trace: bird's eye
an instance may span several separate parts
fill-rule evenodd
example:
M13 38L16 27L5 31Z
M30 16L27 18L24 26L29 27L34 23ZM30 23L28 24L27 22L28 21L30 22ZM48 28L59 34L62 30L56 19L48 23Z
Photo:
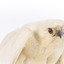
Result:
M48 31L51 35L53 32L52 28L48 28Z

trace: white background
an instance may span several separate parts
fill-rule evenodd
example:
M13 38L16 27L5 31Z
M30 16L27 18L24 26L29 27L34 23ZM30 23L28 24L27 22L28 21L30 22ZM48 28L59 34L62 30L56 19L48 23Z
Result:
M6 34L16 29L21 27L25 24L33 21L33 22L42 20L51 19L59 19L64 20L64 0L0 0L0 43L2 41Z

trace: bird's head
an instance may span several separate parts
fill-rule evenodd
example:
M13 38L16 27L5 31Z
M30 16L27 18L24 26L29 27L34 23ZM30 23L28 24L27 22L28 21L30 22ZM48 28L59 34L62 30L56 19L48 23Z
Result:
M59 42L62 41L64 42L64 22L60 20L47 20L46 22L45 20L43 24L43 22L39 24L38 31L37 31L39 34L39 39L43 44L43 45L47 46L49 43L53 43L55 41Z

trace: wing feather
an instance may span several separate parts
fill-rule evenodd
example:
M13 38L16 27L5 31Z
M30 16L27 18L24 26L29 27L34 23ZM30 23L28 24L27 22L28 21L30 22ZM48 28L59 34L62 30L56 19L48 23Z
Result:
M26 42L30 36L32 32L31 31L31 30L25 27L23 27L23 28L13 32L7 35L0 46L0 64L15 64L16 61L23 48L25 47Z

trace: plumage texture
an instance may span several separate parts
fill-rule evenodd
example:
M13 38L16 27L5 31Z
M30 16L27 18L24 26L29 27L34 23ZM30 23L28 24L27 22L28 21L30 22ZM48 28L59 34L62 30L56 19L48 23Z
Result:
M10 33L4 38L0 46L0 64L64 64L64 22L61 20L45 20L47 21L43 21L31 23L27 24L21 28ZM61 30L62 32L62 38L60 38L58 34L58 37L57 34L54 30L59 31L57 30ZM52 28L53 30L53 33L51 34L49 33L48 28Z

